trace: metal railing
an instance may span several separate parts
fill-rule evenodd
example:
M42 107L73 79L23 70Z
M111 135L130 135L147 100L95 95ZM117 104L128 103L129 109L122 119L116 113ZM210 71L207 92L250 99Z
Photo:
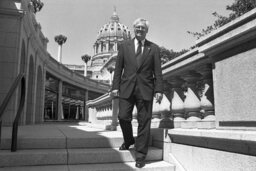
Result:
M12 134L12 138L11 151L14 152L17 150L17 142L18 126L20 117L24 106L25 98L25 90L26 92L25 85L25 73L20 73L17 77L13 83L4 100L0 107L0 143L1 141L1 134L2 122L2 118L4 114L4 112L12 96L20 83L21 83L21 90L20 101L19 105L18 110L13 123Z

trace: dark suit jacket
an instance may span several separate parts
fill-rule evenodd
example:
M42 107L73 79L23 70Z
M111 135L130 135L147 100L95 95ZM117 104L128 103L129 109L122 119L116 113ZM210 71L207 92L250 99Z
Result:
M161 69L160 52L159 47L155 44L147 40L145 40L143 53L139 65L137 62L135 54L135 50L134 39L125 41L120 44L119 48L115 67L115 71L113 81L112 90L118 89L120 98L129 98L136 84L139 88L144 100L152 100L154 93L158 92L162 93L163 91L162 71Z

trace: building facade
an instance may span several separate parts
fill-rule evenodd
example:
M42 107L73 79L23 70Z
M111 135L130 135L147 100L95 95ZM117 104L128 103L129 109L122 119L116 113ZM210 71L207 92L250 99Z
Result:
M15 80L20 74L24 74L25 80L25 102L23 112L20 121L23 124L30 124L39 123L47 121L78 120L87 120L86 108L85 104L88 99L93 99L103 94L109 90L109 85L94 81L74 72L54 59L47 51L47 46L48 40L43 34L41 30L41 25L36 21L35 16L37 12L39 12L43 5L38 1L23 0L17 1L1 0L0 5L0 62L0 78L1 82L0 87L0 104L3 104L8 93ZM19 104L21 93L19 84L17 86L1 118L5 125L10 125L15 119Z

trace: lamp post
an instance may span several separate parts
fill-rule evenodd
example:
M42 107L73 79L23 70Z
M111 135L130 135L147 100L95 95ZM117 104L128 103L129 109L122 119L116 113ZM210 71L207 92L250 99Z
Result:
M114 66L111 65L110 67L109 65L107 69L111 75L110 78L110 85L112 85L112 80L113 74L114 68L115 70Z
M67 38L66 36L62 35L57 35L59 36L55 36L55 40L58 44L59 45L58 48L58 62L62 63L62 45L66 42Z
M87 74L87 63L91 58L91 56L90 56L86 54L81 57L84 62L85 62L84 65L84 75L86 78Z

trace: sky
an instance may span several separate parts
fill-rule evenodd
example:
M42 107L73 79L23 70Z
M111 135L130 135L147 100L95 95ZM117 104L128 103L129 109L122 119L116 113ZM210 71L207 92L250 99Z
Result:
M119 22L127 26L134 36L132 24L135 19L141 17L147 19L150 25L147 39L163 47L177 51L184 49L188 49L195 44L196 38L186 32L189 31L198 32L210 25L212 25L215 19L212 14L213 12L217 12L222 15L227 16L230 12L226 10L226 6L232 4L235 0L41 0L44 4L44 5L40 12L36 13L36 19L41 25L43 34L49 39L47 49L53 58L57 59L58 51L58 45L54 40L54 36L61 34L66 36L67 40L62 49L62 63L67 64L72 64L83 65L81 58L84 54L93 55L93 44L95 43L97 34L101 27L105 24L109 22L115 8L120 20Z

